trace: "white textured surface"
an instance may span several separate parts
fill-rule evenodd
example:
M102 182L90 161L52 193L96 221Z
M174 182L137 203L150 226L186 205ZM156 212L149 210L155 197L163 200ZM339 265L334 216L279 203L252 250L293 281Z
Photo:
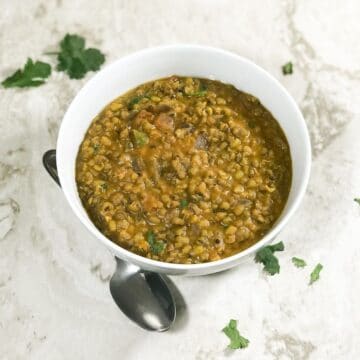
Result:
M114 266L111 256L80 225L71 213L61 192L42 170L41 153L55 145L58 127L66 107L86 79L77 81L55 72L46 86L27 90L0 90L0 359L167 359L191 359L204 360L233 359L288 360L357 359L360 353L360 313L358 309L360 298L360 209L351 199L360 195L359 123L360 61L359 30L360 2L329 0L277 1L273 0L115 1L15 1L0 0L0 79L25 62L27 56L48 61L42 53L53 48L66 31L85 35L90 45L99 47L106 53L108 62L132 51L149 46L175 42L193 42L222 47L248 57L272 73L288 88L302 108L311 133L315 155L309 190L301 208L279 238L285 242L286 251L279 255L282 267L280 276L266 277L252 259L233 270L216 275L196 278L173 278L185 300L173 330L163 334L147 333L127 321L112 301L108 291L108 280ZM250 347L232 354L226 350L227 339L220 331L230 318L238 319L240 332L250 339ZM311 287L307 286L310 269L319 261L324 264L321 280ZM283 77L279 66L292 59L296 68L293 76ZM310 266L302 270L294 268L290 260L293 255L305 258Z

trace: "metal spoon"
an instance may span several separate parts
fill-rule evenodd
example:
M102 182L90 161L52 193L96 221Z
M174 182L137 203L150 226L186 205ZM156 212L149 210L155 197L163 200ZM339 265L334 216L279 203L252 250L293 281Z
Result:
M170 290L162 276L156 273L143 271L138 267L125 261L115 257L117 265L115 272L110 281L110 292L116 304L125 315L144 329L154 331L167 331L175 319L176 311L175 302ZM46 170L56 183L60 186L60 182L58 177L56 163L56 150L49 150L43 156L43 164Z

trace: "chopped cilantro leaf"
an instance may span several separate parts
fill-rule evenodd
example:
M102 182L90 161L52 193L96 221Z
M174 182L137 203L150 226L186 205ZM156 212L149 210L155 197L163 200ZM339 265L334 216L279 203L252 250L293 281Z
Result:
M277 258L275 257L274 252L277 251L282 251L284 250L284 246L283 242L279 242L279 243L272 245L267 246L261 249L257 252L255 257L255 261L258 262L262 263L264 266L264 270L270 274L271 275L275 275L275 274L280 272L280 266Z
M108 184L106 183L102 183L103 184L100 184L101 189L104 193L108 188Z
M280 268L278 260L273 254L273 253L269 248L265 247L257 252L255 258L256 262L261 262L264 266L264 270L270 274L273 275L280 272Z
M301 268L306 266L307 265L305 261L302 259L295 257L293 257L292 260L293 263L296 267Z
M279 242L279 243L272 245L267 246L269 247L269 248L272 252L279 251L284 251L284 246L283 242Z
M320 273L323 268L322 264L318 263L310 275L310 280L309 285L313 284L315 281L319 280L320 276Z
M249 340L240 335L240 334L237 328L237 321L232 319L231 319L228 325L222 330L225 334L230 340L230 344L227 346L231 349L241 349L246 348L249 344Z
M87 68L87 71L95 71L99 70L101 65L103 64L105 60L105 56L97 49L93 48L89 48L84 51L83 56L83 60Z
M135 96L129 100L128 105L127 103L128 110L132 110L134 106L135 105L141 102L144 98L148 99L150 98L149 94L145 93L147 94L139 95Z
M186 94L186 96L191 97L202 97L206 95L207 93L207 89L206 85L201 82L200 82L198 90L192 93L188 94Z
M198 97L202 97L206 95L207 93L207 91L205 90L201 91L198 91L191 94L188 96Z
M33 62L32 59L28 58L23 70L18 70L11 75L2 82L2 84L5 88L16 87L35 87L41 85L45 83L45 79L50 76L51 72L51 68L49 64L39 61Z
M146 239L149 244L150 248L151 251L156 255L160 253L164 250L165 244L161 241L156 241L156 239L155 235L153 231L148 231L146 234Z
M138 147L142 146L148 143L149 142L149 138L147 134L141 131L139 131L135 129L133 129L132 132L134 142L134 146L135 145Z
M187 207L189 203L187 199L181 199L180 202L180 208L182 208L182 209Z
M360 198L354 198L354 201L360 205Z
M288 75L293 73L293 66L292 62L289 62L285 64L282 67L282 71L284 75Z
M58 61L57 70L64 71L73 79L82 79L88 71L94 71L98 70L105 60L105 56L97 49L91 48L85 49L85 39L77 35L73 35L67 34L60 43L60 51L58 54Z
M199 86L199 91L206 91L207 89L207 87L201 80Z
M97 144L95 144L92 146L94 150L95 155L97 152L98 154L99 148L100 150L100 145L96 143Z

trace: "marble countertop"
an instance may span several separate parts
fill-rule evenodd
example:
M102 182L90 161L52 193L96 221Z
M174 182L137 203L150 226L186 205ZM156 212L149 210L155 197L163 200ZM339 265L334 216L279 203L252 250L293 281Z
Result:
M280 254L281 273L275 277L266 276L252 258L237 268L217 275L193 278L172 277L182 294L177 322L170 331L162 334L145 332L128 321L112 301L107 287L115 264L107 250L86 232L71 212L61 192L43 170L41 160L43 152L55 146L58 129L65 110L76 93L93 74L89 73L84 80L72 80L60 73L54 73L46 85L32 89L0 89L0 359L78 359L154 359L209 360L228 359L293 360L357 359L360 353L360 313L358 309L360 298L360 208L353 200L360 192L360 158L359 153L360 115L360 41L360 2L356 0L285 0L183 0L119 1L51 0L14 1L0 0L0 79L24 64L27 57L54 62L42 53L52 48L68 32L82 34L90 44L106 52L107 63L136 50L155 45L181 42L198 43L221 47L250 58L281 81L301 107L311 134L314 154L310 184L301 208L278 238L285 243L286 251ZM226 350L227 339L221 331L230 318L237 319L240 332L250 340L249 348L232 352ZM324 265L320 281L308 287L309 272L319 261ZM295 70L292 76L283 76L279 67L289 60L293 61ZM305 258L309 265L306 269L296 269L291 262L292 255Z

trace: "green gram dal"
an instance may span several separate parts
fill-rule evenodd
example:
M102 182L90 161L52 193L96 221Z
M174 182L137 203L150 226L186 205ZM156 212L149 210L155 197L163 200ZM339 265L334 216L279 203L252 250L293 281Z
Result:
M121 247L145 257L166 262L192 264L213 261L233 255L249 247L261 239L270 229L281 213L287 200L291 184L292 169L289 145L281 128L269 111L262 106L258 99L227 84L205 79L173 76L143 84L112 101L92 122L80 147L76 163L76 180L81 201L90 218L102 233Z

